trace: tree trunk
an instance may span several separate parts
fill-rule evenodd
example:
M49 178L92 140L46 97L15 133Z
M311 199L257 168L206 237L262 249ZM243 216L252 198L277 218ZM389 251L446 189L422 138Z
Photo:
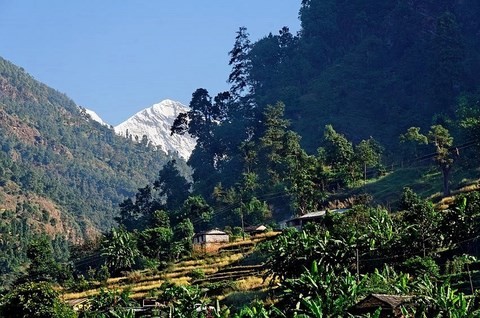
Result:
M442 167L443 183L443 194L444 196L448 196L450 195L449 180L450 167L446 166L444 167Z

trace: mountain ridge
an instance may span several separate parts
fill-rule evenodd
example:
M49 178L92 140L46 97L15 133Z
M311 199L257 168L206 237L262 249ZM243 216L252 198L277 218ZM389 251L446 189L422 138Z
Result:
M20 195L25 196L34 194L53 202L58 210L72 216L73 223L83 232L77 236L87 237L89 233L106 230L115 224L114 220L119 204L126 198L134 194L137 189L152 181L165 162L174 157L169 157L153 147L140 147L130 141L115 135L113 129L98 123L72 100L65 95L36 80L21 68L4 59L0 58L0 146L0 186L11 184L19 188ZM4 209L14 217L21 217L2 201L2 195L7 196L0 190L0 210ZM37 212L32 210L25 215L29 217Z
M138 112L120 124L114 127L115 133L121 136L135 140L138 142L148 142L158 147L166 153L178 153L179 156L185 159L189 158L195 146L195 139L188 134L182 135L176 134L172 136L170 132L170 128L178 114L187 112L189 108L179 102L170 99L166 99ZM148 141L142 140L144 135Z

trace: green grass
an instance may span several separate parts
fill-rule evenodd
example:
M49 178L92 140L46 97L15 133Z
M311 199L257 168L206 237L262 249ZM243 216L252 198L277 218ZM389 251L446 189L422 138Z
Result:
M442 196L442 175L436 166L430 166L399 168L379 179L369 181L366 186L361 185L350 192L349 195L365 193L372 195L374 202L382 205L395 207L399 201L404 187L409 187L423 198L429 198L435 201L439 201ZM461 169L453 169L451 173L451 190L453 191L467 187L475 184L479 184L480 174L480 169L471 169L467 170Z

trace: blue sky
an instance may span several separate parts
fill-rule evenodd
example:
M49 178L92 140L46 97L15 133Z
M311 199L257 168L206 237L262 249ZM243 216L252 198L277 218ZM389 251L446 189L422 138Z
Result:
M293 34L300 29L298 14L301 0L123 0L0 0L0 56L22 67L37 79L66 94L78 104L95 111L108 123L116 125L140 110L167 98L188 104L194 89L201 87L206 88L212 96L228 88L226 80L230 71L228 64L228 51L232 48L236 31L241 26L246 26L253 42L271 33L277 33L282 26L289 26Z

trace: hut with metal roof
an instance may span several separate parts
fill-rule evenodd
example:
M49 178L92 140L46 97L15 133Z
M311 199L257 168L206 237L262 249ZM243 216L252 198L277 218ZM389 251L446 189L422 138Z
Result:
M325 216L327 212L327 210L323 210L321 211L317 211L308 213L291 219L286 221L286 226L289 227L294 227L300 230L308 223L320 223L323 219ZM334 210L329 210L329 212L334 213L343 213L349 210L347 209L332 209Z
M386 294L371 294L350 308L349 312L354 315L364 315L369 313L373 314L379 307L381 311L380 316L381 318L392 317L403 317L401 310L401 306L407 306L410 301L412 300L413 296L388 295Z

